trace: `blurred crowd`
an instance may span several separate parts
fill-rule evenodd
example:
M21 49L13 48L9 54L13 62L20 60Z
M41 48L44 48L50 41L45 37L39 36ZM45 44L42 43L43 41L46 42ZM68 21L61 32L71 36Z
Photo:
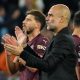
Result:
M67 5L71 10L73 15L79 8L79 1L77 0L0 0L0 41L1 43L1 38L4 34L9 33L14 35L14 27L18 25L19 26L21 27L22 22L24 19L26 11L32 9L36 9L40 10L45 13L46 16L47 14L47 13L50 7L55 4L59 3L63 3Z
M80 1L78 0L0 0L0 53L2 52L4 48L3 47L1 44L2 40L1 39L4 34L9 33L10 35L14 35L15 37L14 32L15 26L20 26L18 27L22 28L22 22L24 19L26 15L25 16L26 11L33 9L37 9L41 11L46 15L47 15L47 13L50 7L55 4L60 3L66 4L70 9L72 13L72 19L74 14L74 13L80 9ZM4 74L2 70L0 73L0 80L5 80L7 79L6 76L4 77L5 74ZM19 80L19 78L15 76L14 78L11 76L9 76L8 80ZM46 35L50 40L51 36L50 33L47 33L47 34L44 32L43 31L44 36L46 34Z

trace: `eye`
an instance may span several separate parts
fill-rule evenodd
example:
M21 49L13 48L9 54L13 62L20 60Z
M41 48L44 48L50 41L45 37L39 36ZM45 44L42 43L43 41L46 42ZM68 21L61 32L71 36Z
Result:
M32 21L32 20L27 18L26 21Z
M53 14L49 14L48 16L53 16Z

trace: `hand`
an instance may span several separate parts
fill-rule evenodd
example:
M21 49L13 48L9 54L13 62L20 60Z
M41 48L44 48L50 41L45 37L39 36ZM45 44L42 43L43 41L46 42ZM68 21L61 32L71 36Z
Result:
M16 38L13 36L9 36L11 35L7 34L2 37L3 43L2 42L3 46L5 44L10 44L16 46L18 45ZM7 51L7 53L6 51L7 55L11 55L11 53Z
M9 36L11 35L7 34L2 37L3 43L4 45L4 43L14 45L16 45L14 46L18 45L16 38L13 36Z
M25 61L21 58L19 56L19 63L23 64L25 66L26 65L26 61Z
M4 44L5 49L9 52L14 55L19 56L23 50L23 47L19 45L17 46L12 45L8 44Z
M19 57L21 56L16 56L13 61L14 63L19 62L19 63L24 65L25 66L26 65L26 61L25 61L21 58Z
M15 56L14 60L13 58L13 63L19 62L19 56Z
M18 43L19 44L23 46L26 44L26 36L21 29L17 26L15 28L15 33Z

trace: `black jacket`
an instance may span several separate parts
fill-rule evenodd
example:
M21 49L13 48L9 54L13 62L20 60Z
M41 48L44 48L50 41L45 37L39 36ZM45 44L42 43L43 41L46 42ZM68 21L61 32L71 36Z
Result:
M68 28L67 27L63 29L52 39L52 40L47 50L46 51L44 56L43 59L41 59L36 55L34 51L32 51L32 50L28 45L21 54L20 57L22 57L26 62L28 66L38 68L41 72L40 76L40 80L77 80L77 77L75 72L76 60L77 60L76 53L75 53L73 40Z

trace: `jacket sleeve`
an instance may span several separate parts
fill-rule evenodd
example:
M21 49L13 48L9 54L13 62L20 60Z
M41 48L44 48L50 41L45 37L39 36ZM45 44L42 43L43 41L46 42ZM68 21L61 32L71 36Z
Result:
M48 72L54 69L55 71L55 69L58 65L58 64L63 62L66 57L66 56L70 55L71 50L70 52L71 48L72 50L71 46L72 47L70 43L67 39L63 38L62 38L58 40L55 44L56 45L52 44L54 46L50 47L51 49L52 50L48 51L48 54L46 51L44 59L41 59L35 55L34 51L30 50L30 47L26 47L22 53L21 53L20 57L24 59L26 61L26 65L31 66L29 67L34 67L46 72Z

